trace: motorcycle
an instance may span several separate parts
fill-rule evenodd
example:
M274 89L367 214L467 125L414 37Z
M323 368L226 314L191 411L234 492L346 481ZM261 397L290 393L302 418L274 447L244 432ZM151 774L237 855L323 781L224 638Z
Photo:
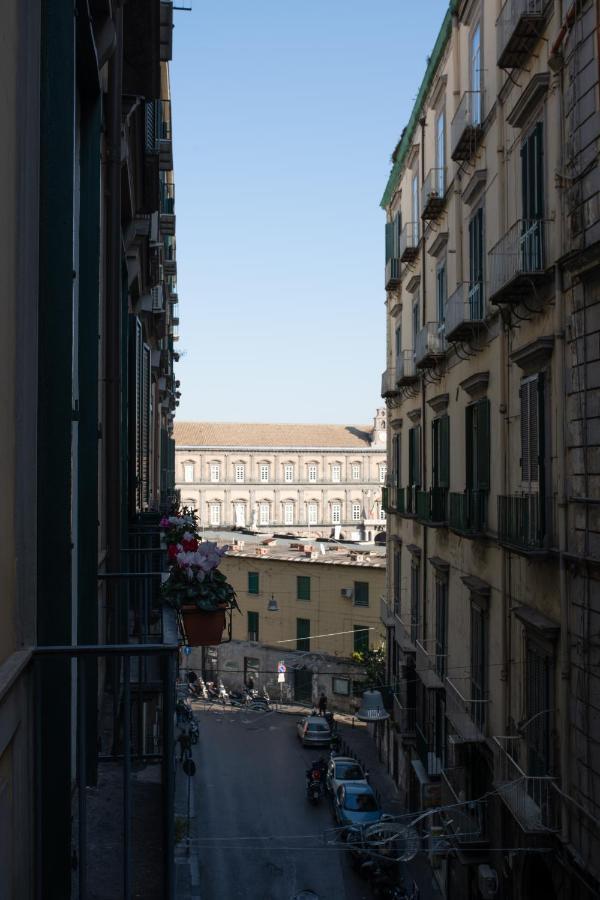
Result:
M326 762L322 759L312 763L310 768L306 770L307 788L306 786L307 798L314 806L321 800L325 793L325 778L327 767Z

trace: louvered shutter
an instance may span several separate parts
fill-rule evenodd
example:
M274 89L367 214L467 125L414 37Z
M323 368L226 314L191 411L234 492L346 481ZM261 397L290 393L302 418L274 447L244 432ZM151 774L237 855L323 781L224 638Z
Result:
M490 407L489 400L486 398L477 402L474 406L474 413L476 433L476 470L477 474L476 485L476 489L486 491L490 490Z
M521 458L522 482L532 490L540 481L540 472L542 401L542 381L539 375L522 380L520 391L521 421L520 425L521 437Z
M437 485L441 488L449 488L449 416L446 415L438 419L438 460Z
M385 259L386 263L392 258L393 254L394 235L394 231L395 221L393 222L386 223L385 228Z
M466 485L467 489L476 489L474 461L474 444L473 405L468 405L465 410L465 436L466 458Z

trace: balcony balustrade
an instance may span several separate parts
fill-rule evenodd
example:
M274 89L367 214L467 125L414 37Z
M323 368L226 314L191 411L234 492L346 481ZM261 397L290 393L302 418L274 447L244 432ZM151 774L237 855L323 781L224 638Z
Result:
M534 294L537 285L549 279L551 272L549 248L553 222L542 219L519 219L489 252L490 290L490 300L496 304L507 303L519 303L526 297Z
M404 706L401 698L394 693L393 717L403 740L414 740L416 733L416 709Z
M535 833L560 830L560 818L561 806L555 778L550 775L538 776L529 776L519 764L519 760L522 738L513 736L499 736L493 738L494 754L494 782L499 795L523 830L529 833Z
M385 290L394 290L400 287L401 281L401 260L396 257L392 257L386 261L385 272Z
M381 394L383 398L396 396L398 392L396 384L396 372L392 369L387 369L382 373Z
M476 691L469 676L446 676L445 680L446 692L446 713L457 732L464 741L473 743L480 742L485 742L485 727L487 712L491 699L485 694Z
M442 754L441 747L437 746L435 729L432 722L416 722L415 726L416 744L416 750L419 757L428 776L440 776L443 767Z
M547 552L547 530L545 520L544 499L537 493L516 495L498 496L498 539L500 543L523 554L539 555Z
M445 203L446 179L446 168L431 168L423 184L421 197L422 199L422 218L425 220L433 220L437 218L443 210Z
M171 101L162 99L157 101L157 118L159 161L159 168L163 171L173 171L172 121L171 114Z
M446 822L447 827L458 845L467 845L480 844L486 842L486 831L485 824L487 809L487 803L476 798L470 803L465 806L465 801L469 799L469 785L468 772L464 766L443 769L441 773L441 806L453 806L442 814ZM462 804L457 806L453 804Z
M468 340L478 333L484 326L484 282L462 282L448 299L445 312L445 333L447 341L459 341Z
M439 526L447 523L448 515L447 511L448 505L448 493L446 488L435 487L426 491L418 490L416 493L416 515L419 520L425 524L432 526Z
M418 250L420 241L420 223L418 222L408 222L404 227L400 236L400 261L404 263L409 263L414 261L418 254Z
M481 491L473 491L469 490L462 493L450 492L449 497L449 510L448 525L454 532L470 537L476 537L484 535L486 530L488 493Z
M392 490L387 486L382 487L382 488L382 494L381 505L385 512L388 513L391 511L389 503L390 494L390 490Z
M407 516L416 516L417 510L417 497L418 489L416 485L410 485L403 489L404 493L404 514Z
M435 367L440 360L444 357L447 351L447 345L443 323L433 322L429 322L419 331L416 337L415 350L415 364L417 368L430 368Z
M160 227L163 234L174 234L175 224L175 186L173 182L160 182L160 205L159 209L160 217Z
M497 43L497 62L499 67L504 69L521 68L526 63L542 34L546 15L551 4L546 0L506 0L496 21Z
M167 289L169 302L175 303L178 302L177 285L177 281L176 276L172 275L165 276L165 282Z
M399 386L406 385L418 379L419 375L416 369L414 355L412 350L402 350L396 361L396 381Z
M400 515L404 515L405 511L405 488L400 487L395 488L396 502L396 512Z
M456 161L467 161L473 156L481 140L483 129L483 91L467 91L463 95L451 124L451 158Z

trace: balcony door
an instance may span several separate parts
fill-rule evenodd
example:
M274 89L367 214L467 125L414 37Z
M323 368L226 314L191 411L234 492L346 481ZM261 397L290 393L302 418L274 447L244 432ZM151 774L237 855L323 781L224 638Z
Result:
M439 196L443 198L445 194L445 168L446 164L445 153L445 112L443 109L439 114L436 121L436 160L437 178L436 189Z
M470 317L473 322L483 318L483 277L484 255L483 214L483 208L479 208L469 223L469 299Z
M481 26L479 22L472 31L470 46L470 87L472 92L471 99L471 126L477 126L481 124L482 116L481 89L482 85L481 72Z
M543 237L544 193L543 132L542 122L536 124L532 131L522 144L521 151L522 183L522 219L520 239L521 261L521 271L526 272L538 272L544 269L545 261L543 257L544 243Z

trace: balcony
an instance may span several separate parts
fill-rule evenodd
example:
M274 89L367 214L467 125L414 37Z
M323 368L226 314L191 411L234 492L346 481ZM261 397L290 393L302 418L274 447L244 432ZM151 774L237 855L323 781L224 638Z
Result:
M396 364L396 381L398 386L404 386L414 382L418 379L419 375L416 369L414 355L412 350L403 350L397 359Z
M490 300L496 304L507 303L520 303L524 298L535 294L536 287L551 277L549 242L553 223L549 220L537 219L519 219L489 252L490 270Z
M523 830L528 833L535 833L560 830L560 800L556 787L556 779L549 775L541 776L529 776L518 763L522 740L513 736L493 737L494 753L495 785L499 795Z
M168 234L173 236L175 232L175 187L174 183L168 183L164 181L160 183L160 197L159 218L160 230L162 235Z
M483 491L469 491L461 493L451 492L449 496L449 511L448 524L450 528L457 533L469 537L482 537L486 531L488 493Z
M394 611L386 593L383 593L380 598L380 617L384 626L390 626L394 624Z
M176 253L176 247L174 235L165 235L163 243L163 271L166 276L176 276L177 272Z
M404 227L400 236L400 245L399 249L400 261L403 263L410 263L414 261L418 254L420 239L420 222L409 222Z
M159 167L161 171L173 171L173 163L172 130L171 105L170 100L161 100L157 100L157 128L159 159Z
M381 392L382 398L397 396L396 375L394 369L387 369L382 373Z
M484 282L462 282L457 289L447 300L445 314L445 333L447 341L462 341L472 339L484 326Z
M475 800L471 803L464 805L470 794L468 773L466 767L460 766L441 770L441 805L455 807L442 813L446 825L457 844L470 846L485 843L486 839L485 819L488 805L483 801Z
M451 158L456 161L468 161L474 154L481 140L483 132L483 93L479 91L467 91L463 95L456 113L451 124Z
M437 746L435 729L432 722L418 723L415 724L416 742L416 750L426 772L429 777L440 775L443 767L442 754L441 748Z
M172 0L161 0L160 7L160 61L170 61L172 57L173 12L173 4Z
M394 693L393 715L394 721L398 728L401 738L406 741L411 741L415 739L416 733L416 709L412 708L408 708L404 706L400 697Z
M415 346L415 364L417 368L432 368L436 366L441 359L445 356L447 349L444 327L443 323L433 322L428 322L417 334Z
M473 697L473 685L469 676L446 676L445 682L446 688L446 714L458 734L465 743L480 743L485 742L485 726L487 711L490 699L480 692L481 696Z
M405 511L405 489L400 487L395 487L396 503L396 507L395 511L400 515L404 515Z
M498 496L498 539L500 544L521 554L534 556L545 555L548 551L543 498L537 493L503 496Z
M416 516L418 520L424 524L434 527L444 526L447 522L448 516L447 510L448 504L448 493L446 488L432 488L427 491L418 490L416 493Z
M496 21L497 43L497 65L503 69L521 68L526 63L542 34L547 11L551 5L547 0L506 0Z
M422 209L422 216L423 220L435 220L443 210L445 203L446 179L446 168L432 168L429 172L424 182L421 195Z
M401 263L400 259L396 257L392 257L386 261L385 274L385 289L389 291L399 288L401 284Z
M175 303L178 302L177 285L177 281L176 276L172 275L168 275L165 279L169 302Z
M393 490L385 485L382 489L382 494L381 505L385 512L388 513L391 511L389 503L390 490Z

